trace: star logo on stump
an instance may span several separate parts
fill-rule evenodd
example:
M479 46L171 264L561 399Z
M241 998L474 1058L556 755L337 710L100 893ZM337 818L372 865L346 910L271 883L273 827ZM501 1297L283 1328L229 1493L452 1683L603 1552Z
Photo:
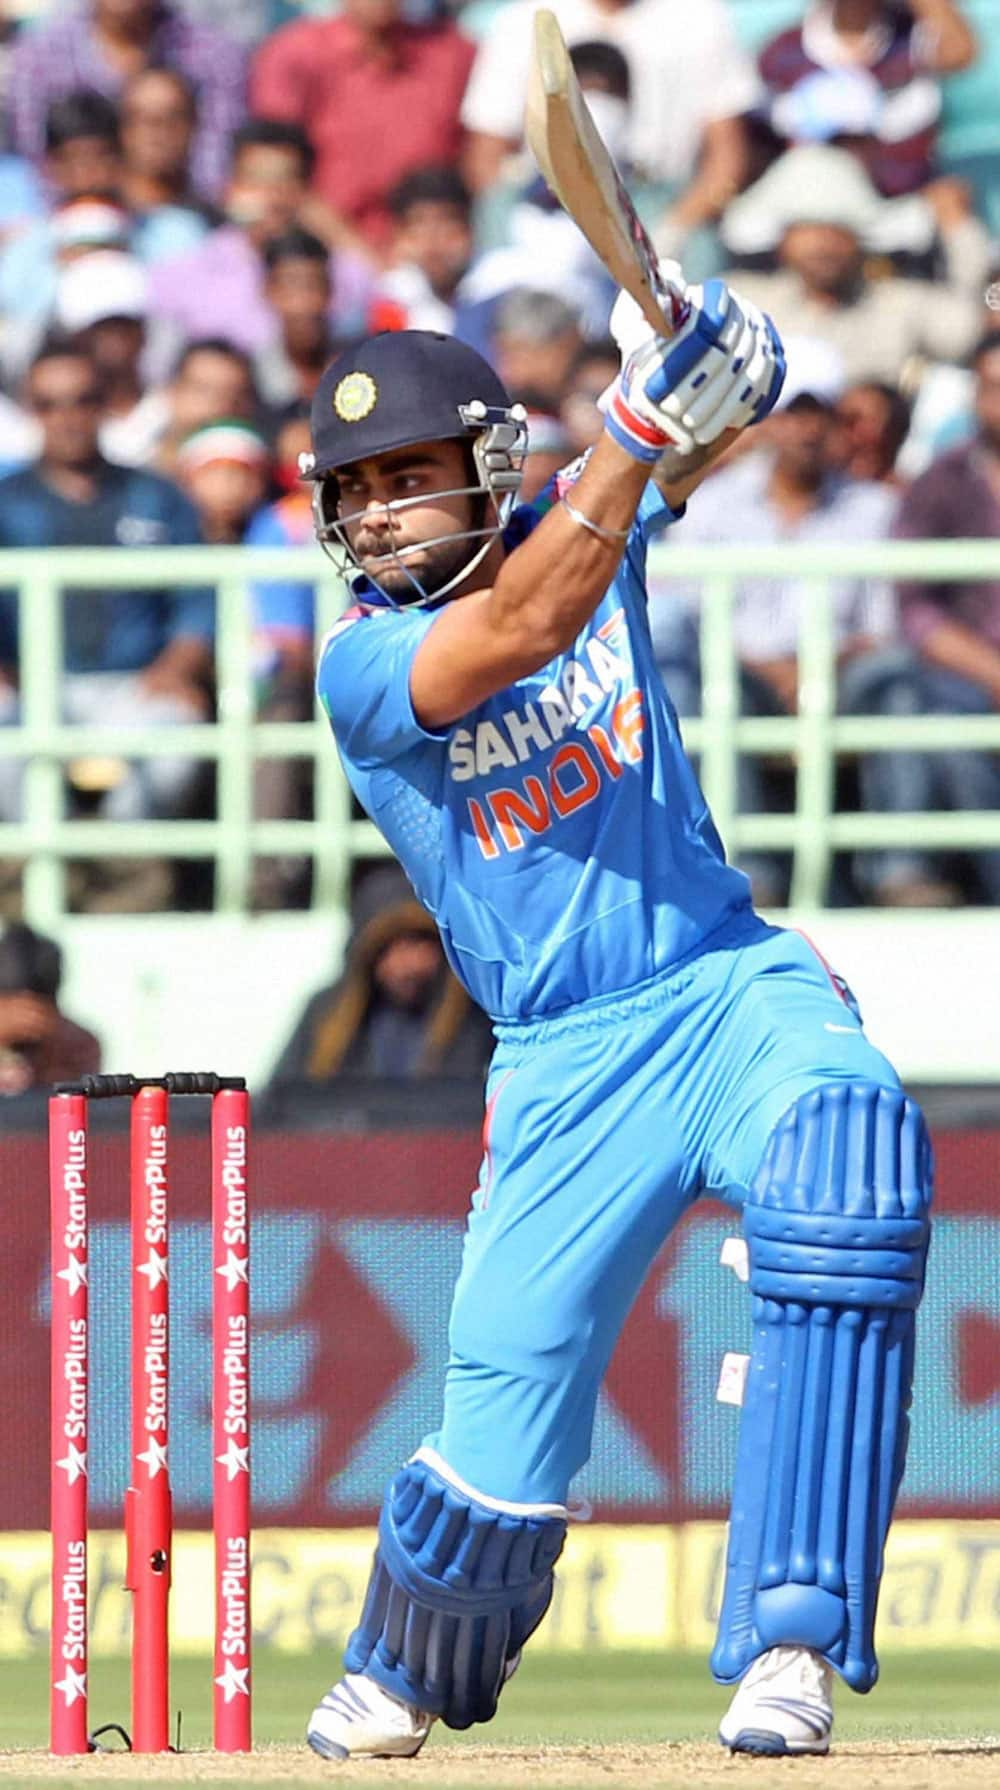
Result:
M225 1702L228 1706L238 1695L249 1696L249 1666L237 1668L231 1660L227 1660L223 1672L213 1680L223 1690Z
M78 1449L74 1443L69 1442L67 1456L57 1461L56 1465L66 1470L69 1485L74 1485L80 1477L85 1477L87 1473L86 1456L86 1451Z
M227 1479L230 1483L241 1472L249 1472L249 1446L239 1447L234 1438L230 1436L225 1452L214 1458L218 1463L226 1468Z

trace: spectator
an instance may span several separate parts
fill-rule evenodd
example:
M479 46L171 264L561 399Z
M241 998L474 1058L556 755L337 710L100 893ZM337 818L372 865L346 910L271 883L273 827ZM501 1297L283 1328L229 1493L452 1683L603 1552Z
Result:
M330 324L331 290L330 263L326 246L308 232L295 226L268 244L264 250L266 299L278 323L279 333L273 341L258 351L254 359L255 378L261 399L269 409L279 413L294 405L310 402L322 372L337 350Z
M959 360L968 353L976 336L980 287L986 264L984 234L959 206L952 215L943 201L939 208L947 277L935 283L896 276L873 278L866 267L866 251L879 250L884 216L893 204L922 205L923 201L883 201L850 152L823 145L790 150L727 214L724 235L734 251L778 249L778 272L739 271L739 290L771 314L780 332L816 337L832 345L840 354L849 383L877 380L896 386L912 356Z
M313 583L290 579L256 583L252 588L261 700L268 706L291 697L296 712L271 718L305 719L312 713L314 671L315 593ZM308 413L289 416L278 432L275 444L275 482L284 494L257 512L246 533L246 545L261 547L304 546L312 542L312 486L300 478L299 457L312 451Z
M308 134L317 149L316 189L341 225L360 235L375 251L385 250L391 233L388 197L405 173L428 164L454 162L461 147L459 109L475 51L451 20L437 17L411 24L403 15L403 0L345 0L337 17L299 20L278 31L259 51L252 73L251 100L257 114L295 122Z
M27 400L43 436L40 457L31 467L0 481L0 547L9 548L188 545L199 541L196 515L179 489L146 471L113 467L99 454L98 437L102 398L94 363L81 349L56 344L37 356L27 380ZM65 590L63 710L67 722L122 728L194 722L206 718L212 663L213 606L210 593L196 589L75 587ZM179 812L190 793L198 769L195 759L164 756L132 766L111 761L101 808L108 818L133 820ZM0 601L0 655L3 720L17 720L17 598L6 591ZM6 758L0 784L0 813L6 821L19 818L20 796L18 766Z
M501 245L487 250L478 259L463 285L465 299L482 305L494 302L500 294L521 287L551 292L575 305L587 335L605 334L617 288L583 234L553 196L544 179L536 170L527 182L504 188L500 182L479 204L478 228L490 240L502 236ZM581 90L625 181L630 175L625 150L630 114L631 80L627 60L614 44L587 41L573 45L570 56ZM456 331L467 338L468 324Z
M560 415L547 406L544 397L523 390L517 395L527 411L528 443L518 501L527 504L533 502L555 475L575 457L573 442Z
M907 398L894 387L876 381L854 385L843 393L836 408L837 436L835 459L840 469L850 480L880 482L898 489L904 484L896 469L898 458L910 427L911 406Z
M958 579L947 582L905 581L898 586L903 630L919 655L920 669L912 706L917 712L961 716L1000 712L1000 580ZM1000 335L985 336L973 354L976 431L972 439L939 457L910 487L902 502L894 532L906 540L1000 539ZM962 810L1000 809L1000 753L958 749L934 754L911 754L911 787L899 805L904 810L943 808ZM992 849L975 854L974 867L977 892L993 905L1000 904L1000 851ZM923 857L924 875L940 875L937 857ZM961 738L961 720L956 720L955 736Z
M22 922L8 923L0 933L0 1095L10 1096L48 1087L55 1081L72 1080L100 1070L101 1050L98 1038L61 1012L58 1001L62 972L62 954L58 945Z
M10 471L18 469L36 456L39 445L38 425L18 406L0 392L0 478Z
M315 589L312 582L290 578L257 582L252 586L258 689L258 713L260 720L297 722L311 720L314 709L315 645ZM255 515L245 536L246 546L273 547L313 545L312 487L300 478L299 457L311 451L311 435L307 411L288 416L276 435L274 478L283 495ZM254 779L255 813L257 819L308 818L311 783L305 763L286 757L258 762ZM309 883L309 863L306 858L257 858L254 867L252 906L259 911L298 906L306 899Z
M713 223L746 177L746 143L742 117L757 99L758 85L751 65L739 47L725 6L718 0L699 0L679 17L673 0L553 0L553 9L571 46L585 39L612 42L626 55L632 78L631 159L640 176L658 190L658 214L653 233L662 252L674 254L687 240L685 259L689 274L706 271L692 257L692 234ZM462 109L462 119L470 135L466 172L476 194L495 183L508 157L520 147L536 0L515 0L500 11L480 46Z
M496 311L492 359L505 386L510 392L528 391L557 411L562 400L570 373L582 344L577 312L552 293L523 290L511 290L500 299Z
M308 6L310 0L198 0L198 15L236 40L252 48L258 44L265 35L298 14L304 3Z
M37 172L24 158L0 152L0 246L12 235L32 223L45 208L44 191Z
M6 322L4 360L11 368L10 324L36 325L51 313L59 264L84 245L125 247L129 220L119 203L120 166L117 119L114 107L100 95L80 91L54 104L47 119L45 172L55 201L52 215L38 215L10 237L0 254L0 307Z
M925 471L933 459L950 448L968 440L976 431L975 404L975 376L967 361L958 366L937 361L923 369L914 397L911 428L900 458L901 469L906 477L912 478ZM979 335L1000 337L1000 266L999 262L988 270L979 317Z
M389 195L388 208L392 221L387 270L379 278L368 320L370 329L415 328L455 333L456 312L462 304L463 281L473 257L471 197L462 176L452 166L425 166L408 173Z
M212 545L237 545L244 539L251 517L260 508L269 490L270 456L265 438L251 425L235 418L212 422L196 430L181 444L177 457L177 479L197 511L203 540Z
M229 180L225 196L226 221L191 252L156 266L151 279L151 313L174 326L177 341L206 336L225 337L252 355L275 341L280 328L266 297L264 250L302 220L314 155L305 134L295 126L265 119L250 119L234 136ZM370 275L347 250L331 257L331 326L340 334L362 329L370 291Z
M255 420L258 404L251 362L245 353L224 338L205 337L192 340L182 352L164 392L163 419L156 460L159 471L174 475L180 443L198 428L227 417L248 421Z
M397 1080L425 1080L440 1076L483 1082L492 1049L492 1031L487 1017L474 1006L448 967L433 918L417 901L399 867L389 864L368 874L360 884L353 906L353 928L341 980L312 996L274 1071L272 1087L296 1081L326 1083L351 1074Z
M53 104L47 126L47 172L56 203L51 213L37 218L11 237L0 255L0 307L9 321L4 341L4 361L10 378L21 376L51 317L59 271L71 260L94 249L128 249L146 264L186 249L204 233L205 223L195 212L176 207L163 207L132 215L123 202L123 176L116 109L100 95L81 91Z
M86 86L115 100L129 80L146 67L172 68L184 75L199 96L199 126L192 157L192 181L200 196L213 199L223 184L230 137L245 111L245 52L224 35L201 24L165 0L85 0L21 35L14 50L10 99L14 148L36 162L43 152L47 111L51 102Z
M148 228L155 223L161 231L178 220L189 232L192 245L217 219L217 214L193 190L189 171L198 120L198 101L194 90L181 72L155 67L143 70L128 83L122 95L120 135L122 152L121 192L133 216Z
M849 480L832 465L835 419L832 393L792 389L787 403L760 432L766 442L705 483L698 503L670 533L670 546L715 543L751 545L788 541L819 543L886 538L891 526L896 498L884 485ZM740 665L743 713L756 715L793 714L798 706L798 652L804 587L798 580L749 576L737 582L734 633ZM882 584L857 577L834 580L832 594L840 707L854 713L871 713L909 668L895 641L895 614L891 596ZM654 648L677 707L688 714L699 707L697 670L688 654L678 660L679 604L683 597L671 580L651 612ZM861 761L861 799L866 809L897 808L892 784L906 755L870 754ZM787 896L783 860L774 854L755 851L740 855L760 905L776 905ZM778 797L763 760L744 756L739 763L739 809L746 814L775 807ZM903 900L913 887L889 853L858 866L867 890L877 899Z
M71 263L60 275L54 313L58 327L77 342L95 364L104 402L98 445L107 459L119 465L142 465L151 462L166 423L166 404L162 389L146 389L141 365L146 342L146 273L137 260L119 251L95 252Z
M118 112L114 104L102 94L85 88L70 91L53 101L45 117L43 174L48 185L59 201L87 198L102 198L114 203L120 202L121 165Z
M768 93L763 115L777 145L836 141L849 146L861 159L876 188L888 198L920 191L934 178L936 137L941 108L940 77L968 67L976 57L976 36L952 0L914 0L902 5L886 0L812 0L801 23L781 31L760 52L759 71Z
M574 454L580 454L593 445L603 431L604 419L598 401L606 389L617 376L620 368L619 350L613 338L607 337L582 344L571 370L561 408L561 416L570 436Z

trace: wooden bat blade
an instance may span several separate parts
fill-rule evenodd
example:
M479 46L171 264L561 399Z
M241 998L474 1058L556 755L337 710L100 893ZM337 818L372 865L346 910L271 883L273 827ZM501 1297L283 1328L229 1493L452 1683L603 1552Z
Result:
M614 281L635 298L648 322L661 335L671 335L687 313L683 294L665 284L659 273L656 252L587 109L558 22L551 11L540 10L534 16L534 45L525 115L525 136L548 186L591 245Z

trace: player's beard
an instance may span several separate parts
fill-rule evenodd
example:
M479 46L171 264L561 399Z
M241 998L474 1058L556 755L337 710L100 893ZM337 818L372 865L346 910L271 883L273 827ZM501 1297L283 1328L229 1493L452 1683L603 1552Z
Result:
M363 536L354 550L365 575L393 601L403 605L432 597L455 578L473 555L476 543L461 535L417 552L418 543L406 543L412 550L395 559L391 557L392 543L381 541L360 552ZM404 543L395 543L397 553L404 547Z

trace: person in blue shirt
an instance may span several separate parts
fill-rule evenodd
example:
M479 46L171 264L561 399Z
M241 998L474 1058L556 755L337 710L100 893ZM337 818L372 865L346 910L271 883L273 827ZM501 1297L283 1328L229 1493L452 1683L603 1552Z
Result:
M769 926L752 911L746 878L727 863L656 669L646 614L644 564L649 537L674 519L725 445L772 409L783 379L783 354L771 323L717 280L686 290L673 269L677 330L666 340L632 319L623 369L607 396L603 437L528 508L513 509L525 447L524 418L485 361L456 340L419 331L377 336L346 352L325 372L312 407L316 533L352 570L354 603L326 638L317 681L348 779L435 919L452 969L493 1020L497 1042L487 1085L484 1156L452 1307L442 1415L386 1489L365 1606L345 1652L345 1672L309 1717L308 1742L326 1758L416 1753L436 1719L458 1729L488 1719L548 1605L569 1514L570 1482L588 1458L598 1387L629 1308L663 1241L691 1201L708 1191L742 1212L754 1320L714 1674L737 1688L719 1735L740 1753L821 1753L830 1745L833 1672L862 1692L876 1680L873 1625L883 1546L905 1457L914 1332L928 1235L929 1147L924 1122L823 963L799 934Z
M31 466L0 480L0 548L113 547L164 547L199 543L198 519L186 497L170 482L145 470L113 466L101 457L97 443L102 395L96 367L84 350L57 344L38 354L27 379L26 402L42 433L41 455ZM213 667L214 597L209 589L138 584L111 589L72 585L63 594L64 665L61 686L64 719L71 722L129 728L207 720ZM197 759L165 755L111 767L101 809L108 818L137 819L174 814L184 805L198 771ZM10 723L19 718L20 631L30 626L30 610L21 614L16 590L0 589L0 720ZM6 757L0 761L0 817L11 820L20 816L20 765Z
M254 657L259 717L269 722L311 720L314 711L315 591L312 581L289 577L253 581L250 587L254 624ZM309 484L300 477L299 459L310 447L309 416L293 409L281 424L274 441L274 479L283 495L257 512L246 533L245 544L264 548L299 547L313 540ZM254 811L258 819L307 818L311 810L311 785L301 762L286 757L258 760L254 783ZM281 909L301 905L308 894L310 867L306 858L288 856L255 859L252 902L257 909Z

